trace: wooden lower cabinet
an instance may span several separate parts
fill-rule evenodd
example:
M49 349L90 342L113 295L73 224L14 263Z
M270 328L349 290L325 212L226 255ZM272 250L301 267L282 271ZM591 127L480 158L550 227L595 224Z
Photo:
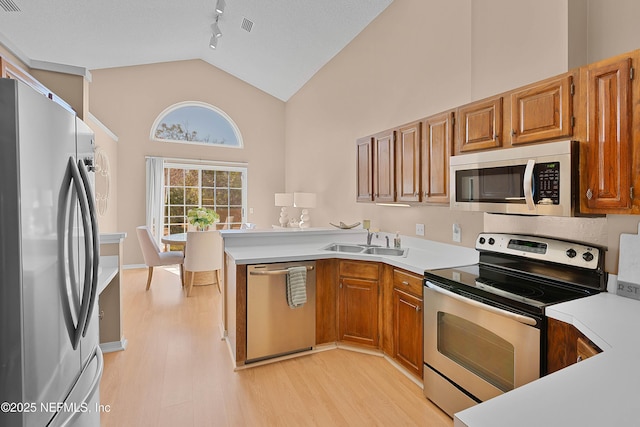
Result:
M423 313L422 276L378 262L331 259L316 261L316 344L326 344L336 342L341 342L360 345L381 350L417 377L422 379L423 351Z
M548 317L547 328L547 369L546 374L550 374L601 352L601 350L574 326Z
M423 370L423 311L422 276L411 273L398 269L393 270L393 312L392 316L393 330L393 358L416 376L422 378Z
M379 340L378 320L379 314L379 263L351 261L340 261L340 268L338 306L339 319L338 324L338 340L350 342L377 348Z
M316 260L316 344L322 344L333 343L337 341L337 333L338 317L337 313L338 279L338 273L339 259L327 259L325 260Z

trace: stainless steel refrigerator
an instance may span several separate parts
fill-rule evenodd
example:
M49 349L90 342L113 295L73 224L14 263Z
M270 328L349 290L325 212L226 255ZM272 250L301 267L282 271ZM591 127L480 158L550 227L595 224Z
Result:
M103 367L102 354L100 350L96 295L99 264L98 230L94 206L92 172L94 145L92 132L75 114L19 81L0 78L0 406L0 426L10 427L75 426L90 427L100 425L99 385Z

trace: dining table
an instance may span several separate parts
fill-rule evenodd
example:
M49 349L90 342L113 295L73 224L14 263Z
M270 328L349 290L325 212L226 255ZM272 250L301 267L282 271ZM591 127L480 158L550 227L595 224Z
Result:
M178 233L166 235L167 236L162 236L161 241L162 243L170 245L182 246L182 250L186 244L187 234L186 232L181 232L183 233Z

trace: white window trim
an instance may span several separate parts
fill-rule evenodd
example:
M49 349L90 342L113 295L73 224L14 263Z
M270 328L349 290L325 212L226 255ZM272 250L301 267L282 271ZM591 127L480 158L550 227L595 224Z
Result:
M172 105L168 107L157 116L152 125L149 136L150 140L165 143L172 143L196 145L200 145L210 147L217 147L239 149L244 148L244 145L241 133L238 127L228 114L227 114L222 110L210 104L198 101L184 101ZM239 145L233 145L215 144L193 141L180 141L158 138L155 137L155 132L161 121L171 112L177 109L192 106L202 107L213 111L222 116L231 125Z
M233 172L241 172L243 177L242 182L242 204L241 213L242 211L241 221L233 221L236 222L246 223L247 221L248 191L248 163L242 162L206 161L208 160L193 159L164 158L163 168L178 168L176 169L187 168L193 166L202 170L221 170Z

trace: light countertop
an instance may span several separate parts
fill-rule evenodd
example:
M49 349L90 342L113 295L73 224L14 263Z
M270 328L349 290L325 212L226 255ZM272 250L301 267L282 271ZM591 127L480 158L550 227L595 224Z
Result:
M478 261L477 250L461 246L402 236L401 248L409 248L406 257L363 254L331 251L322 249L332 243L366 244L366 230L358 229L349 230L327 229L314 229L302 231L298 229L286 229L282 230L224 230L222 234L224 239L226 253L233 258L236 264L253 264L335 258L383 262L422 275L426 269L440 268L472 264ZM391 246L393 246L394 233L379 232L372 240L372 244L386 246L385 236L389 237Z
M640 301L618 296L612 293L602 293L593 296L563 303L547 308L547 316L573 325L603 350L600 354L568 367L486 402L455 414L454 427L571 426L631 426L640 425L640 410L637 405L640 394L640 370L635 368L640 355L640 336L635 328L640 322Z

